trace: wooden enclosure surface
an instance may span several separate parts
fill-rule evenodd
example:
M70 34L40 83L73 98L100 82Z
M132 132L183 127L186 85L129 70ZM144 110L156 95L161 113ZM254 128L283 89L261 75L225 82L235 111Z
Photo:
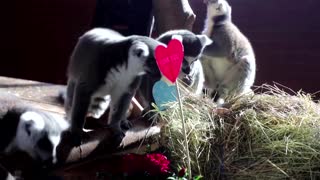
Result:
M141 119L131 119L133 126L132 128L125 132L125 137L119 142L115 142L110 129L108 128L98 128L92 131L89 131L81 146L77 147L72 147L68 134L63 135L62 141L58 147L57 153L60 164L54 172L57 174L63 174L64 176L87 175L83 168L90 170L92 174L89 175L94 177L94 171L98 171L110 166L106 160L115 156L130 153L145 154L147 147L152 151L156 150L160 145L155 141L160 132L161 125L156 125L152 126L148 123L143 122ZM63 107L56 99L59 91L66 86L47 83L0 76L0 92L8 93L17 96L24 103L40 110L62 116L62 118L65 114ZM33 167L27 165L31 163L27 157L25 161L20 161L14 158L25 158L24 156L20 157L20 153L16 156L11 156L7 157L0 155L0 164L8 168L22 167L26 172L33 171Z
M54 113L59 115L64 116L65 113L63 107L57 100L57 96L60 90L66 86L61 85L57 85L49 83L46 83L35 81L12 78L0 76L0 91L8 93L16 96L27 104L33 106L42 110Z

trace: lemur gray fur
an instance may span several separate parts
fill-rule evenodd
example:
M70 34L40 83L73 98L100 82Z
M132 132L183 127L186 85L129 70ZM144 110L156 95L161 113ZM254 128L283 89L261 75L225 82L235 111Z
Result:
M158 68L154 55L155 48L159 45L163 45L163 43L148 37L134 35L125 37L113 30L104 28L96 28L87 32L81 36L72 54L68 69L68 83L65 104L65 108L68 119L71 119L71 126L70 130L76 137L80 137L75 144L80 144L81 137L86 116L90 115L98 119L109 107L109 125L114 131L116 135L123 136L123 131L121 127L130 128L130 124L126 118L126 113L132 98L136 92L140 99L142 104L149 110L154 100L152 96L152 88L155 82L161 79L161 74ZM209 40L205 35L199 35L197 36L188 31L187 35L183 36L186 54L197 58ZM193 43L200 45L197 47L188 47ZM171 32L167 35L171 40ZM185 31L176 32L178 35ZM163 35L163 42L167 41Z
M68 128L69 124L60 116L50 113L41 111L25 104L15 96L5 93L0 93L0 139L0 152L6 155L19 151L26 152L33 160L40 162L45 162L51 164L57 163L56 152L56 148L60 141L62 132Z
M181 71L180 72L179 77L187 86L191 87L191 90L196 94L201 94L204 79L203 78L203 74L201 64L198 60L205 46L206 46L212 42L206 35L197 35L192 32L188 30L172 30L164 33L159 36L156 40L157 40L163 43L168 44L171 39L175 36L180 36L184 47L184 58ZM137 98L141 104L144 108L143 113L142 112L144 118L151 122L157 119L156 114L151 112L152 106L151 104L155 102L152 95L152 88L155 83L160 79L161 75L159 73L157 78L150 76L144 76L140 87L137 92Z
M251 91L251 87L254 83L256 71L256 65L254 51L249 41L231 20L231 6L224 0L205 0L207 7L207 16L205 22L205 27L202 33L210 37L213 41L213 43L205 48L201 60L205 76L205 86L210 89L216 91L218 96L218 104L222 105L228 96L233 96L243 94Z
M203 86L204 80L204 76L201 63L199 59L205 47L213 42L205 35L197 35L187 30L172 30L164 33L160 35L157 39L159 41L166 44L171 40L173 36L178 35L182 36L182 42L184 49L184 58L181 71L179 77L186 85L190 87L193 92L198 95L202 93Z
M80 37L71 57L68 68L68 81L65 105L65 109L67 114L67 118L71 120L70 132L74 135L76 144L80 144L83 133L83 128L86 116L90 115L97 119L109 108L108 126L114 131L114 135L121 138L124 134L122 127L128 129L131 125L127 119L126 114L132 98L140 86L141 80L146 76L153 78L160 79L161 76L154 58L154 49L161 43L149 37L134 35L125 37L115 31L105 28L95 28L90 30Z

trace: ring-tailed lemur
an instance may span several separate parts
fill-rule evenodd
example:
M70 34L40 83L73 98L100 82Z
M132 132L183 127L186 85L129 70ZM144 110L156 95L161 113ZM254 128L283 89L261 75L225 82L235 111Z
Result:
M204 0L207 4L207 16L205 22L205 29L202 31L213 40L213 43L205 48L201 59L205 76L205 83L206 87L217 92L218 98L218 104L222 105L227 97L230 96L237 95L250 92L255 79L256 69L255 55L252 47L249 41L231 21L231 8L226 0Z
M154 50L161 43L149 37L134 35L126 37L110 29L102 28L95 28L90 30L80 37L78 42L72 54L68 69L68 81L65 107L68 119L71 119L71 127L70 131L74 138L76 146L81 143L81 137L86 116L90 115L97 119L105 112L108 107L110 108L108 120L108 124L114 131L116 137L123 137L122 127L129 128L131 125L127 119L126 114L132 98L139 87L143 76L147 76L153 78L160 79L160 73L154 58Z
M68 123L60 116L50 113L40 111L24 104L16 97L5 93L1 93L0 96L0 149L1 153L8 154L18 151L26 152L30 157L36 161L52 164L56 163L57 160L56 155L56 148L60 141L61 133L69 127Z
M193 90L195 94L201 94L202 92L204 80L204 76L201 63L199 60L203 50L207 46L213 42L205 35L197 35L190 31L186 30L172 30L164 33L159 36L157 40L163 43L168 44L172 37L179 34L182 38L182 42L184 49L184 58L181 71L179 77L183 82Z
M85 33L79 40L72 54L68 70L68 81L65 108L69 119L71 119L71 132L74 136L76 145L81 143L81 137L86 116L89 115L98 118L105 112L108 107L110 108L109 115L109 125L114 131L117 136L123 136L122 127L130 128L130 124L126 118L126 113L132 98L137 93L142 103L148 110L154 100L152 94L152 88L155 82L159 81L161 77L154 55L155 48L159 45L163 45L163 43L148 37L134 35L126 37L110 29L102 28L95 28ZM206 43L205 35L197 36L193 34L193 41L191 37L185 38L186 44L190 41L200 44L192 50L191 55L198 57Z
M184 58L181 71L178 77L185 82L187 86L191 87L197 95L202 91L203 83L203 74L201 64L198 60L205 46L206 46L212 42L206 35L197 35L187 30L171 30L160 35L157 40L163 43L168 44L171 39L175 36L179 36L182 37L182 43L184 47ZM161 78L161 74L157 74L157 76L144 76L140 87L137 92L137 98L144 108L142 115L143 114L144 119L151 121L156 120L157 118L156 114L151 111L152 105L155 101L152 95L152 89L154 84ZM156 69L157 67L156 63L155 65Z

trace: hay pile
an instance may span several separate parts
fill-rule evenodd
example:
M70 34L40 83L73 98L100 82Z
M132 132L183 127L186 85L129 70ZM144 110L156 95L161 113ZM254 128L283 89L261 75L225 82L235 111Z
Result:
M320 104L312 101L310 95L299 93L293 96L288 94L273 86L265 85L260 87L269 91L259 94L235 98L230 101L230 105L227 111L217 111L216 105L206 98L202 99L190 95L182 97L183 105L183 109L187 127L189 147L192 161L192 169L193 175L202 175L206 179L216 179L220 178L237 179L320 179ZM170 159L173 163L174 167L186 167L187 162L183 140L183 132L181 128L181 119L179 113L179 105L173 102L170 109L164 112L159 112L164 120L167 122L163 130L162 134L164 145L170 153Z

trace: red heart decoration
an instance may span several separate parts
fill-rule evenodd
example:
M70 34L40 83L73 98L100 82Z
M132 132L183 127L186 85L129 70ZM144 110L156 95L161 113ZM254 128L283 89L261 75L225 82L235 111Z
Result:
M184 55L183 47L182 43L178 40L176 39L172 39L168 44L168 46L166 47L162 45L157 46L155 50L155 56L159 69L163 76L164 76L170 81L175 84L176 79L177 79L180 72Z

